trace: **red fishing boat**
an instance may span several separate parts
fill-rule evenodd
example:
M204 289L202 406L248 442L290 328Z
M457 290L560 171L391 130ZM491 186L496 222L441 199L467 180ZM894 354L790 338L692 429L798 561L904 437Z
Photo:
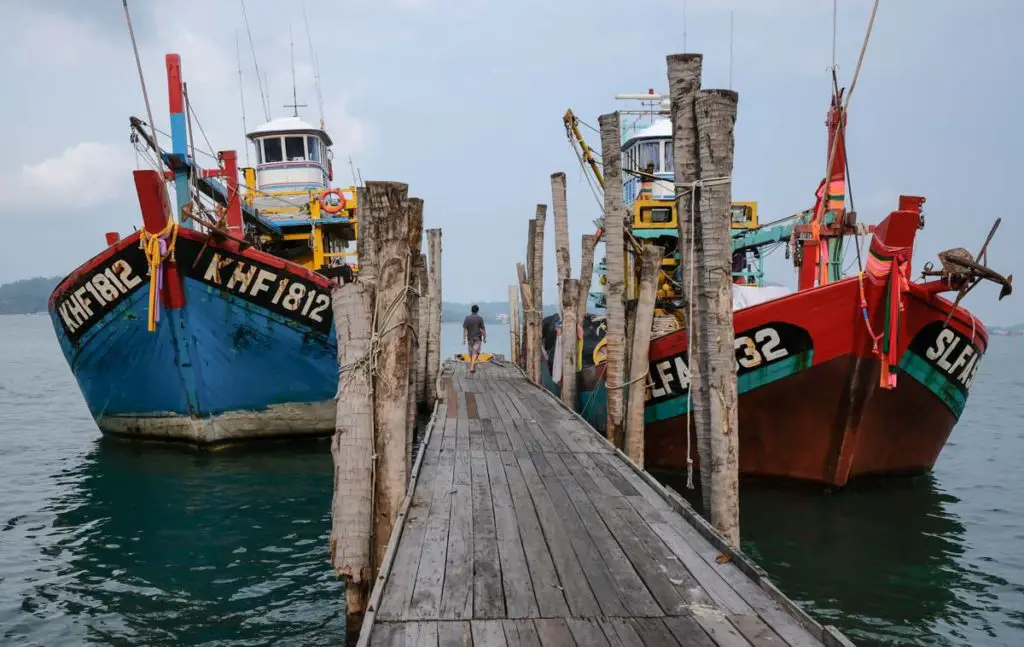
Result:
M960 248L940 253L941 269L926 262L918 280L913 279L915 234L924 226L923 197L900 196L897 208L876 226L858 228L855 214L845 207L845 116L840 92L835 92L829 115L829 172L819 188L815 206L793 227L791 246L799 275L798 291L735 310L734 317L739 406L740 472L745 475L792 478L839 486L859 476L919 472L931 469L964 408L989 338L983 324L958 303L982 279L1001 283L1000 299L1011 292L1011 277L1003 277L985 267L987 240L977 258ZM690 419L686 329L681 329L653 340L650 351L650 377L646 406L646 468L680 470L697 463L697 442ZM844 235L871 234L868 255L858 276L843 278L836 258ZM953 301L943 293L958 293Z

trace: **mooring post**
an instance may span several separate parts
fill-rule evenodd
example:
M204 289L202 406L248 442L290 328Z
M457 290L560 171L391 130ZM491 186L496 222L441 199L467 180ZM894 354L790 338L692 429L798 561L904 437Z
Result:
M527 244L525 266L525 273L520 273L519 277L521 284L526 280L526 289L530 294L528 299L525 294L521 294L521 299L523 306L523 319L521 323L522 329L523 351L520 364L528 378L532 379L532 373L530 369L529 359L535 351L531 350L533 342L529 331L532 324L531 306L527 305L533 303L532 294L532 279L535 241L536 237L536 219L529 219L528 224Z
M532 371L531 378L539 386L542 382L542 374L541 365L544 353L542 336L543 298L544 233L546 221L547 206L539 203L536 208L535 219L535 232L533 250L533 263L529 278L532 285L532 292L531 325L534 329L535 343L535 355L529 359Z
M554 359L562 362L561 401L573 410L577 410L577 328L579 285L579 280L569 278L565 280L562 285L561 303L562 315L561 331L562 339L562 357Z
M376 273L374 265L376 257L372 228L373 224L370 215L370 209L367 200L366 187L357 187L356 192L357 262L360 277L364 280L371 281L375 279Z
M370 586L373 581L372 541L373 521L372 504L373 498L374 412L371 356L372 322L374 302L374 284L360 277L355 281L337 287L331 292L337 343L337 356L340 369L336 411L336 424L331 446L334 469L334 480L332 506L332 526L329 545L332 566L345 582L348 617L353 624L365 612Z
M418 276L416 284L419 292L419 324L417 330L417 338L419 342L416 355L417 372L416 395L418 407L423 410L432 409L434 402L427 402L426 381L427 365L426 361L429 332L430 302L427 256L420 252L416 268Z
M625 446L627 455L640 469L644 467L645 446L644 407L649 367L649 348L654 314L660 264L663 256L663 248L653 245L646 245L643 251L633 338L629 382Z
M367 191L374 238L376 279L375 324L378 348L375 357L374 390L375 448L377 458L374 513L375 519L374 544L375 567L379 567L405 494L407 479L407 433L409 376L411 364L410 304L408 292L413 251L411 245L411 206L407 194L407 185L396 182L367 182Z
M427 408L432 407L437 398L437 383L440 367L440 348L442 295L441 274L442 234L441 228L427 229L428 248L430 265L429 270L429 302L428 331L426 362L425 388L427 395Z
M530 380L529 367L534 361L533 357L537 355L540 337L539 330L535 328L532 316L533 304L533 295L532 286L523 263L517 263L517 272L520 284L520 295L522 303L524 326L524 335L525 343L523 347L523 357L521 357L521 366Z
M552 203L554 215L554 224L556 268L560 296L562 284L570 278L571 274L570 249L568 227L568 219L566 189L566 176L564 172L558 172L551 175Z
M519 316L518 289L517 285L508 285L509 309L509 316L508 320L510 335L510 361L518 365L519 363Z
M732 305L731 188L734 148L734 129L737 111L738 94L730 90L702 90L696 95L695 106L700 154L701 179L704 183L699 203L703 236L703 267L699 278L706 282L707 308L707 333L702 351L705 357L709 398L711 460L710 469L702 468L704 474L710 472L711 494L710 522L732 546L739 547L740 535L738 478L739 454L736 374L735 369L734 331Z
M583 234L581 241L581 265L579 281L579 288L577 302L577 320L580 325L583 325L587 311L594 267L594 258L595 236L591 234Z
M696 441L701 471L701 492L704 515L710 514L711 489L706 470L711 463L710 430L709 415L707 407L708 393L703 377L705 366L701 353L706 311L702 309L702 283L696 279L703 252L700 218L700 211L696 209L697 191L695 183L700 177L699 157L694 99L701 83L702 54L676 54L667 57L667 63L673 132L676 206L679 226L679 247L683 295L682 302L688 338L689 410L693 432L685 431Z
M420 311L419 292L419 260L421 256L423 233L423 199L413 197L408 200L410 268L407 280L407 291L409 307L409 319L410 369L408 377L406 454L407 471L411 469L413 460L412 451L417 419L417 395L416 386L422 379L419 373L419 346L425 341L420 338L420 324L419 315Z
M625 213L623 203L621 173L621 137L619 112L599 116L599 120L604 178L604 212L607 277L606 305L608 320L606 336L607 342L606 379L608 408L607 437L617 447L623 447L624 399L624 382L625 314L623 297L625 274L625 259L623 221Z

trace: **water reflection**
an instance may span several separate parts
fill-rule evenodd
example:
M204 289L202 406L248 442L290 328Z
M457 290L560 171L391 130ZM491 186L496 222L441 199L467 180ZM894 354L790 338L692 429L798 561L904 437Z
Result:
M328 564L326 550L332 480L329 447L325 442L293 443L199 453L176 447L100 440L80 465L56 477L67 482L51 505L56 515L52 532L60 537L41 549L53 575L36 584L23 599L22 609L46 624L47 644L55 644L54 638L110 644L286 645L337 642L344 637L344 594Z

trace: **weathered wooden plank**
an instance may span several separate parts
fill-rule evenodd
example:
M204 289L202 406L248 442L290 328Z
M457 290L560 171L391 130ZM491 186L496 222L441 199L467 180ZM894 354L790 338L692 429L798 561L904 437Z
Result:
M686 647L717 647L716 643L701 627L694 617L686 616L669 616L664 618L664 624L680 644Z
M477 647L507 647L504 628L501 620L473 620L471 623L471 628L473 644Z
M434 457L427 453L424 457L421 473L411 501L402 536L391 571L393 575L385 592L377 616L382 620L402 620L409 606L424 545L424 539L438 471L438 466Z
M729 622L755 647L781 647L786 643L762 620L755 615L745 614L735 614L728 616Z
M428 618L433 619L438 617L443 583L449 530L449 521L454 473L454 456L452 452L441 451L433 491L430 511L425 531L418 571L415 576L416 581L410 601L408 614L411 619ZM403 574L399 574L395 576L410 576Z
M532 457L539 475L561 524L586 579L603 615L614 616L628 615L627 607L618 595L619 588L602 556L585 527L556 474L544 455L538 454ZM553 459L557 459L558 454L548 454ZM546 533L550 543L552 534ZM533 489L535 499L538 493ZM521 467L526 467L521 459Z
M534 620L542 647L573 647L577 645L569 629L565 619L561 618L544 618Z
M484 445L483 430L482 425L483 421L479 419L470 419L468 425L469 447L472 456L482 456Z
M579 561L572 544L575 538L571 539L563 522L539 476L530 455L521 455L517 457L519 467L533 500L551 556L555 565L570 608L575 616L590 616L600 614L600 606L588 583L585 571Z
M542 616L550 617L565 616L569 615L569 608L550 553L528 490L521 474L515 453L501 452L502 462L515 510L517 522L539 611Z
M679 647L679 643L672 634L661 618L634 618L631 623L645 645L652 647L656 646L661 647ZM691 643L684 643L685 647L689 647Z
M609 647L609 643L600 625L593 619L570 618L566 621L573 638L578 645L588 647Z
M598 494L614 497L621 496L619 489L611 482L595 461L592 454L575 454L571 457L577 461L585 472L588 478L593 482L597 489L586 491Z
M750 647L750 644L728 620L724 615L717 613L703 613L694 615L695 619L718 647Z
M481 430L480 433L483 449L487 451L499 451L498 442L493 420L489 418L484 418L479 421Z
M371 646L376 647L437 647L438 642L436 622L428 621L426 622L404 622L398 623L384 622L375 626L371 640Z
M602 618L597 621L602 628L611 647L643 647L643 642L633 627L629 619L623 618Z
M501 568L497 542L494 505L486 457L471 458L472 517L473 571L473 617L482 619L503 617L506 612L501 580Z
M524 619L517 620L503 620L503 625L507 647L541 647L540 639L533 621Z
M514 506L500 455L489 452L486 459L490 482L496 531L497 546L500 560L500 573L507 617L512 618L535 617L539 615L537 603L523 546Z
M471 628L469 621L442 621L437 623L438 637L438 647L473 647L473 642Z
M616 591L629 613L640 616L663 616L663 611L646 587L627 556L602 520L593 503L587 495L588 489L574 479L563 479L562 484L581 519L583 524L607 566ZM560 459L570 460L572 455L548 456L553 464Z
M621 495L628 496L635 496L639 494L633 484L618 470L618 466L614 463L621 463L621 459L616 456L609 453L594 453L590 455L595 464L615 487Z
M473 533L470 452L459 449L455 453L454 478L453 485L455 492L452 502L450 526L448 535L447 552L440 612L440 619L464 619L471 618L473 613Z

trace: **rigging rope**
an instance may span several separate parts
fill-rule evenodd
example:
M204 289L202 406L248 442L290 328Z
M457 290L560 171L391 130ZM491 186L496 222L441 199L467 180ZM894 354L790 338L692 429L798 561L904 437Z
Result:
M122 0L125 15L133 50L138 72L144 100L150 124L154 122L146 85L142 68L136 40L128 7L127 0ZM157 155L158 170L161 177L163 177L163 172L162 159ZM151 125L153 131L153 138L156 142L155 127Z
M160 304L159 295L162 282L162 262L169 257L173 259L177 239L178 225L173 219L168 219L165 228L160 232L153 234L144 229L140 232L140 246L146 255L150 279L148 309L147 330L153 333L156 329L156 325L159 320L159 312ZM170 236L170 241L166 240Z

